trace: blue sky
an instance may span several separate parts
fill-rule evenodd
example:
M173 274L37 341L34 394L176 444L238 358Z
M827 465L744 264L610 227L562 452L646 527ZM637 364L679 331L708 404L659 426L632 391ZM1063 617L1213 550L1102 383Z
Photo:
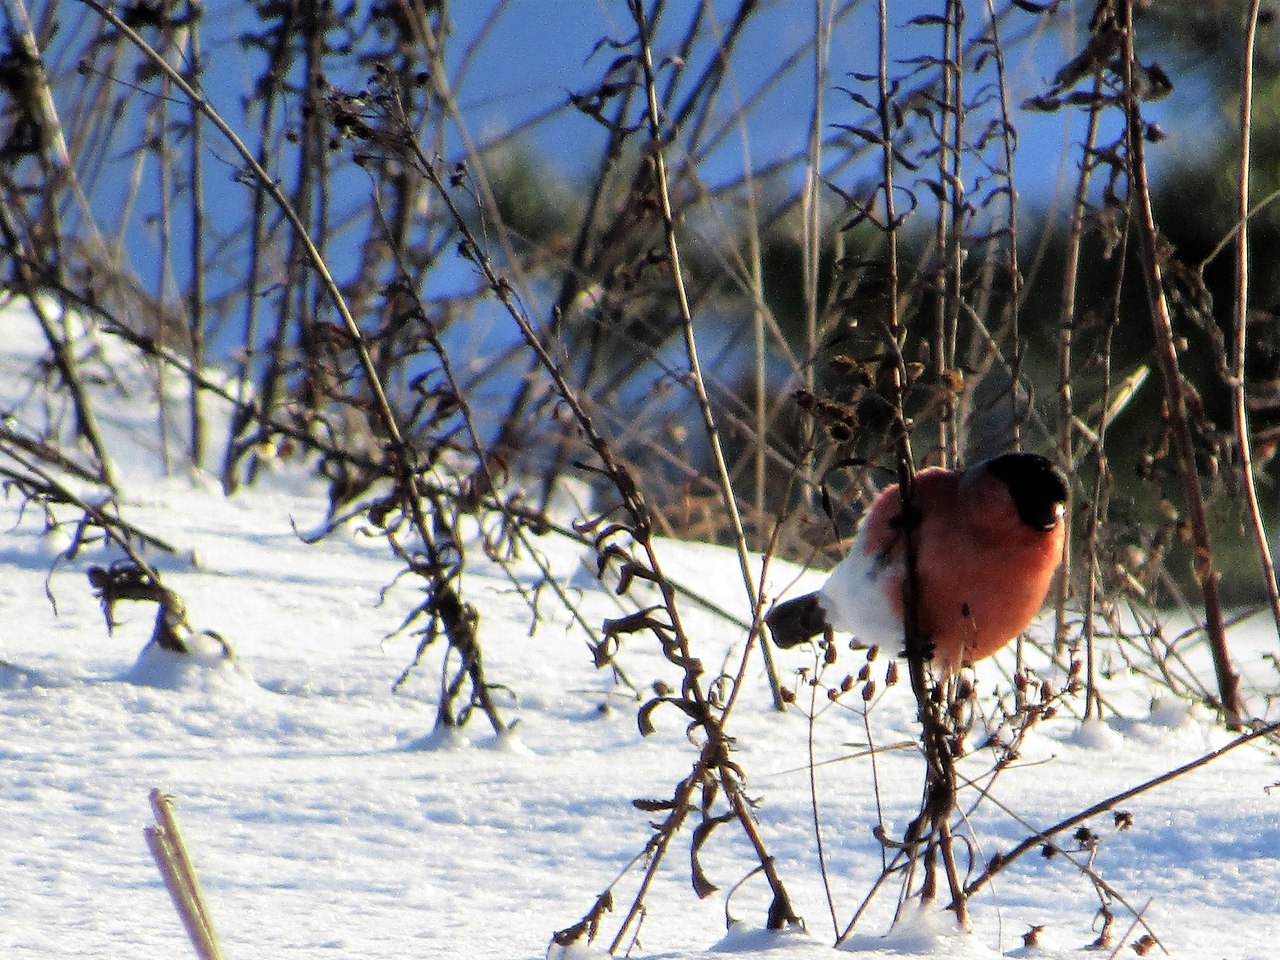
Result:
M453 8L455 50L472 42L495 9L502 10L495 24L486 32L458 86L462 108L475 131L497 130L563 102L569 92L588 88L616 53L606 48L592 54L593 46L604 36L626 39L633 31L624 2L523 0L507 4L477 0ZM1015 11L1002 28L1002 39L1009 44L1008 77L1013 105L1047 89L1057 68L1074 54L1093 3L1064 4L1056 15L1038 17ZM765 3L744 32L718 105L720 116L732 115L736 103L750 100L787 56L802 46L813 31L814 4L794 1ZM746 123L754 161L799 149L805 143L813 101L813 58L806 52L754 107ZM832 31L824 108L826 124L860 122L862 112L836 88L851 84L850 72L874 72L876 50L875 3L852 3ZM1019 110L1014 118L1019 130L1018 185L1023 196L1044 202L1056 189L1063 144L1082 135L1070 116L1036 114ZM569 112L539 127L531 141L554 156L566 172L586 173L597 155L599 134L588 119ZM1170 135L1164 156L1195 148L1216 110L1192 84L1148 110ZM890 0L890 56L900 60L936 51L937 28L905 26L912 17L942 6L925 0ZM688 1L668 4L657 34L660 47L673 49L697 5ZM735 135L721 151L724 171L741 164L741 142ZM974 34L987 19L986 3L970 2L967 31ZM739 3L718 0L710 5L726 25ZM704 62L694 58L689 73L696 74ZM1161 150L1151 160L1161 163Z
M599 123L565 105L570 93L590 90L619 52L599 43L604 37L625 40L635 31L623 0L461 0L450 5L454 32L446 40L451 77L467 133L479 143L544 112L551 116L523 134L523 145L551 161L551 169L572 188L588 181L606 137ZM812 52L803 48L813 31L814 3L764 1L742 35L726 80L708 116L709 131L729 124L723 142L698 169L710 186L739 177L748 152L754 168L802 149L808 134L815 86ZM1047 17L1013 11L1002 27L1012 104L1047 89L1058 66L1074 54L1092 3L1076 2ZM245 50L238 40L251 8L240 0L210 0L204 27L207 96L234 127L251 130L256 122L243 111L262 63L260 53ZM1069 114L1040 114L1014 109L1019 138L1014 182L1022 198L1041 210L1074 179L1080 117ZM850 73L875 71L876 54L875 2L843 4L831 33L823 108L824 131L831 133L836 123L866 123L865 111L837 88L857 85ZM1148 110L1171 136L1150 155L1156 165L1198 149L1219 108L1191 84ZM234 181L238 160L213 130L208 131L207 187L211 236L243 216L249 193ZM891 56L899 61L936 51L938 28L906 25L913 16L939 7L924 0L894 0L889 4ZM148 166L128 253L134 268L150 283L158 272L156 239L142 208L156 209L158 181ZM95 199L104 221L113 222L134 160L115 144L104 160L109 170ZM659 58L671 54L699 5L689 0L669 0L655 34ZM77 3L58 3L64 22L58 41L72 45L92 15ZM174 275L184 277L187 207L175 197ZM367 203L370 185L364 173L352 167L343 182L343 203ZM685 83L703 70L713 46L702 41L685 66ZM851 186L858 172L831 168L839 153L831 151L823 171L835 185ZM966 33L976 34L987 19L986 3L970 1ZM709 5L723 30L739 3L716 0ZM451 162L461 155L459 132L453 127L445 132L445 158ZM465 265L434 278L432 283L467 282ZM357 71L331 78L336 85L355 86L364 79ZM274 167L286 176L292 163L285 147ZM730 123L745 102L752 104L741 127ZM803 175L798 166L788 175L787 186L795 190ZM979 95L980 81L970 77L966 96ZM185 116L185 104L174 102L172 117ZM782 64L795 54L793 66L779 73ZM67 57L61 69L74 70L75 61ZM973 133L986 121L976 114ZM533 313L545 316L545 305L536 305Z
M469 135L479 142L547 111L553 115L525 132L523 144L552 161L552 168L573 184L589 178L605 140L601 126L579 112L564 107L570 93L590 90L617 52L597 45L605 37L625 40L634 32L624 0L464 0L449 5L455 32L446 41L452 81ZM813 107L813 57L803 46L813 32L814 4L797 0L763 0L743 34L707 124L713 130L735 116L741 103L753 103L741 128L733 127L699 172L713 184L740 175L747 149L754 167L804 148ZM1014 105L1047 88L1057 67L1075 54L1092 2L1076 2L1047 17L1014 11L1004 23L1001 38L1007 43L1010 98ZM245 51L237 39L250 9L242 0L210 0L204 29L208 97L235 127L252 125L243 112L261 65L261 54ZM1014 110L1019 136L1014 182L1022 198L1043 207L1073 176L1081 118L1067 114L1046 115ZM865 112L837 88L855 84L850 73L875 71L875 2L841 3L838 23L832 28L823 109L824 130L833 133L835 123L865 124ZM1220 108L1191 83L1147 110L1168 132L1170 139L1150 154L1155 165L1196 150L1216 127ZM937 51L937 27L905 25L912 17L941 7L926 0L890 0L891 56L899 60ZM658 26L655 45L661 57L673 51L699 5L691 0L670 0ZM209 184L219 198L227 196L235 159L227 147L210 134ZM56 8L65 23L58 40L85 36L75 26L93 15L77 4L60 0ZM701 72L712 49L705 41L697 46L685 70L685 82ZM970 0L966 33L974 35L987 20L986 3ZM723 30L739 4L734 0L713 0L709 5ZM836 184L849 185L850 172L831 168L832 151L823 170ZM458 133L446 131L446 160L460 156ZM774 81L770 77L798 50L794 65ZM334 76L336 84L358 85L361 76ZM131 158L113 156L121 175L128 172ZM967 94L978 93L978 81L970 77ZM112 193L107 190L106 213L114 212ZM279 168L288 171L290 160L282 153ZM798 168L790 175L793 188L801 180ZM356 172L351 184L368 189ZM976 115L974 135L985 120ZM61 69L75 69L69 56Z

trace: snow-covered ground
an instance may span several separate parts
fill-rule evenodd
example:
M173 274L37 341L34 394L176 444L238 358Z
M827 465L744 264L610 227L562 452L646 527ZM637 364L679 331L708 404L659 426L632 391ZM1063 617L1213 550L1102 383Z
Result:
M98 396L131 522L185 551L182 559L148 554L187 604L193 626L221 633L240 658L181 667L145 648L155 613L149 604L119 606L122 623L110 636L84 571L113 557L97 550L54 564L60 542L14 492L0 501L0 948L3 958L175 958L191 952L143 839L152 787L171 792L227 958L416 957L507 960L544 957L553 931L575 923L644 846L654 815L633 807L634 798L667 798L696 758L677 710L655 712L656 735L640 737L634 702L593 664L583 635L544 591L536 630L527 604L498 566L473 558L462 587L477 608L490 681L507 686L498 703L516 733L498 740L478 715L457 739L431 741L440 662L431 655L397 693L391 684L414 656L415 638L388 636L422 595L400 572L382 542L351 529L311 546L294 534L324 519L323 491L305 476L284 471L229 499L203 478L158 476L153 410L136 388L131 402ZM1100 875L1144 917L1171 955L1187 958L1271 958L1280 934L1280 804L1280 770L1270 749L1251 745L1123 805L1134 826L1118 833L1108 813L1089 823L1101 839L1093 863ZM828 955L835 936L817 860L807 759L810 727L801 710L773 711L757 654L730 724L763 834L809 934L761 934L767 903L759 876L734 889L754 864L735 825L722 826L702 848L703 866L721 890L700 902L690 889L687 830L659 872L632 957L688 957L716 951L782 959ZM1122 715L1084 727L1065 710L1030 734L1018 764L1001 775L966 827L975 863L1110 795L1169 770L1232 739L1200 714L1120 675L1105 690ZM866 957L1080 957L1096 937L1094 885L1068 860L1034 854L1017 861L972 901L973 933L958 935L937 915L910 915L887 937L896 885L876 900L848 947ZM835 911L842 927L870 889L882 864L872 766L864 757L817 767L817 801ZM661 557L670 574L740 616L746 606L735 556L719 548L665 541ZM0 389L16 429L35 408L18 400L41 344L19 308L0 315ZM594 582L583 546L550 533L536 545L591 621L618 615L618 600ZM921 762L910 748L881 753L875 771L888 836L900 837L919 800ZM1266 713L1262 691L1276 688L1274 633L1258 618L1233 631L1233 653L1252 682L1251 709ZM737 667L742 628L688 603L688 629L707 665ZM820 761L860 754L868 736L860 714L840 706L823 711L812 731ZM868 719L877 746L913 740L911 695L903 683L878 697ZM619 659L637 685L679 682L673 670L639 634L627 640ZM636 887L634 873L623 881L598 946L607 944ZM977 672L986 705L1007 686L1001 660ZM1132 915L1115 903L1115 944L1130 953ZM785 680L813 658L795 650L778 658ZM797 572L775 564L770 589L779 591ZM991 759L979 750L964 769L981 774ZM1043 924L1039 947L1023 947L1023 932ZM856 670L862 654L844 653L838 671ZM517 569L528 586L538 577L527 559ZM729 912L743 922L726 934L726 892Z

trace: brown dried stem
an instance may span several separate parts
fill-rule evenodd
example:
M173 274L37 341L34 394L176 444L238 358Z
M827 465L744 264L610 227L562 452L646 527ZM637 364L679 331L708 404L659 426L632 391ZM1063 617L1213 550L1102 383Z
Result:
M648 23L640 0L632 0L632 10L640 35L639 51L644 73L650 137L650 156L654 169L654 180L659 201L665 243L680 316L684 344L689 366L688 382L694 392L717 473L718 490L732 527L740 570L747 595L753 610L760 608L760 601L749 563L749 550L718 427L707 390L699 354L693 318L686 290L662 144L663 140ZM781 708L776 679L774 683L775 703ZM758 622L752 636L759 637Z
M1187 387L1182 374L1163 279L1165 256L1154 220L1145 157L1146 126L1142 119L1139 98L1134 83L1135 54L1132 0L1121 0L1124 85L1124 99L1132 213L1136 218L1149 311L1156 342L1156 357L1164 380L1166 403L1177 459L1177 467L1191 529L1196 578L1202 590L1206 631L1217 677L1220 703L1228 729L1239 730L1242 724L1238 692L1239 678L1231 666L1219 588L1220 574L1217 569L1204 496L1196 466L1195 452L1188 411Z
M1207 753L1189 762L1103 800L1060 821L1052 826L1027 837L1007 853L998 853L987 865L980 875L966 885L964 891L966 896L971 897L996 876L1028 852L1039 848L1053 837L1143 793L1175 780L1193 771L1208 765L1230 752L1256 740L1273 736L1280 730L1280 723L1271 723L1242 735L1222 747Z
M1260 0L1251 0L1246 16L1246 28L1242 54L1240 122L1241 137L1237 183L1237 210L1235 298L1233 315L1232 386L1232 407L1234 428L1247 513L1262 569L1264 585L1277 631L1280 637L1280 589L1256 485L1248 410L1245 367L1248 323L1250 168L1254 77L1254 57Z

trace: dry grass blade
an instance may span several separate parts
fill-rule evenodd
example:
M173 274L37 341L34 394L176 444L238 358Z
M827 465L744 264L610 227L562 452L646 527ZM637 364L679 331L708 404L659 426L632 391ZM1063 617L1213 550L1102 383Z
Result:
M157 823L144 829L144 835L177 911L200 960L222 960L222 954L207 905L193 864L173 811L172 796L154 788L149 798Z

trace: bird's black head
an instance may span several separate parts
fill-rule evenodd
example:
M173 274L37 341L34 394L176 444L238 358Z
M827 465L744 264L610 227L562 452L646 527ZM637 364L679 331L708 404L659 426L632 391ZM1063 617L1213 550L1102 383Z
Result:
M986 471L1002 481L1008 489L1021 521L1034 530L1049 531L1056 526L1068 497L1067 481L1061 470L1051 461L1043 456L1027 453L1009 453L990 460L986 465Z

